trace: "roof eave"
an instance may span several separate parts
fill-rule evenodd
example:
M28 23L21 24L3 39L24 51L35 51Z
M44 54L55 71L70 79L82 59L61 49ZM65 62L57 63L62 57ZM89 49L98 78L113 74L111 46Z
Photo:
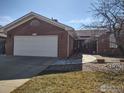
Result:
M13 27L13 25L15 25L15 24L19 24L20 26L21 24L19 24L19 22L24 23L29 20L28 19L30 20L30 19L34 18L34 17L39 18L40 20L46 21L46 22L53 24L53 25L57 26L67 31L67 30L73 30L73 28L69 26L63 24L58 22L55 22L54 21L48 18L33 12L31 12L21 17L22 17L10 23L10 24L8 24L2 28L5 30L5 32L8 32L11 29L15 28L16 26ZM24 20L24 19L26 19ZM22 21L24 21L22 22ZM17 26L19 26L17 25ZM29 18L28 17L29 17Z

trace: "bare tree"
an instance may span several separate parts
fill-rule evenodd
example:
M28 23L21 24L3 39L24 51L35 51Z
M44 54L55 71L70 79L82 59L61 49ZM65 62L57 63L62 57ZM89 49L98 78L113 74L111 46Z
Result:
M100 20L99 24L104 27L105 27L112 33L113 33L116 40L116 43L118 47L124 56L124 40L121 38L124 37L124 33L122 36L122 32L124 32L123 29L124 31L124 0L97 0L97 2L93 3L92 6L93 12L96 17L100 19Z

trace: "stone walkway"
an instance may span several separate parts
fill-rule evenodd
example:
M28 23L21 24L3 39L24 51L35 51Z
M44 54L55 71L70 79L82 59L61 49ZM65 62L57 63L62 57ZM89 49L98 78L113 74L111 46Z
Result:
M112 71L110 72L124 71L124 63L120 63L116 62L117 63L106 63L102 64L98 63L84 63L82 66L82 70L85 71L96 71L107 72Z

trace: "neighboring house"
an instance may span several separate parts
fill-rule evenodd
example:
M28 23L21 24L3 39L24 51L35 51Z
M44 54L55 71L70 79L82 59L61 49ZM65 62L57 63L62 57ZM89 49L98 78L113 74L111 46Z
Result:
M98 37L99 37L108 31L104 29L90 29L88 30L78 30L76 31L78 39L77 38L78 43L78 47L79 51L83 51L83 53L90 53L90 54L94 53L98 53Z
M2 28L0 28L0 55L6 54L5 53L5 41L7 36L4 34Z
M52 57L56 57L63 58L71 56L74 52L74 45L76 38L76 34L73 28L69 26L65 25L61 23L56 20L50 19L33 12L30 12L24 16L5 26L3 27L4 31L7 35L6 43L5 48L6 46L6 53L7 55L22 56L35 56Z

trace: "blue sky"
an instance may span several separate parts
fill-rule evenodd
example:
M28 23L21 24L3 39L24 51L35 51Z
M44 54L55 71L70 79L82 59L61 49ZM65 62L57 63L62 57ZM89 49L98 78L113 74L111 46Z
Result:
M93 21L92 14L93 13L89 12L91 9L91 3L96 0L0 0L0 25L5 25L24 15L30 12L31 11L38 13L49 18L53 18L52 17L59 20L61 22L70 26L74 27L76 29L80 29L82 23L83 24L88 24Z

